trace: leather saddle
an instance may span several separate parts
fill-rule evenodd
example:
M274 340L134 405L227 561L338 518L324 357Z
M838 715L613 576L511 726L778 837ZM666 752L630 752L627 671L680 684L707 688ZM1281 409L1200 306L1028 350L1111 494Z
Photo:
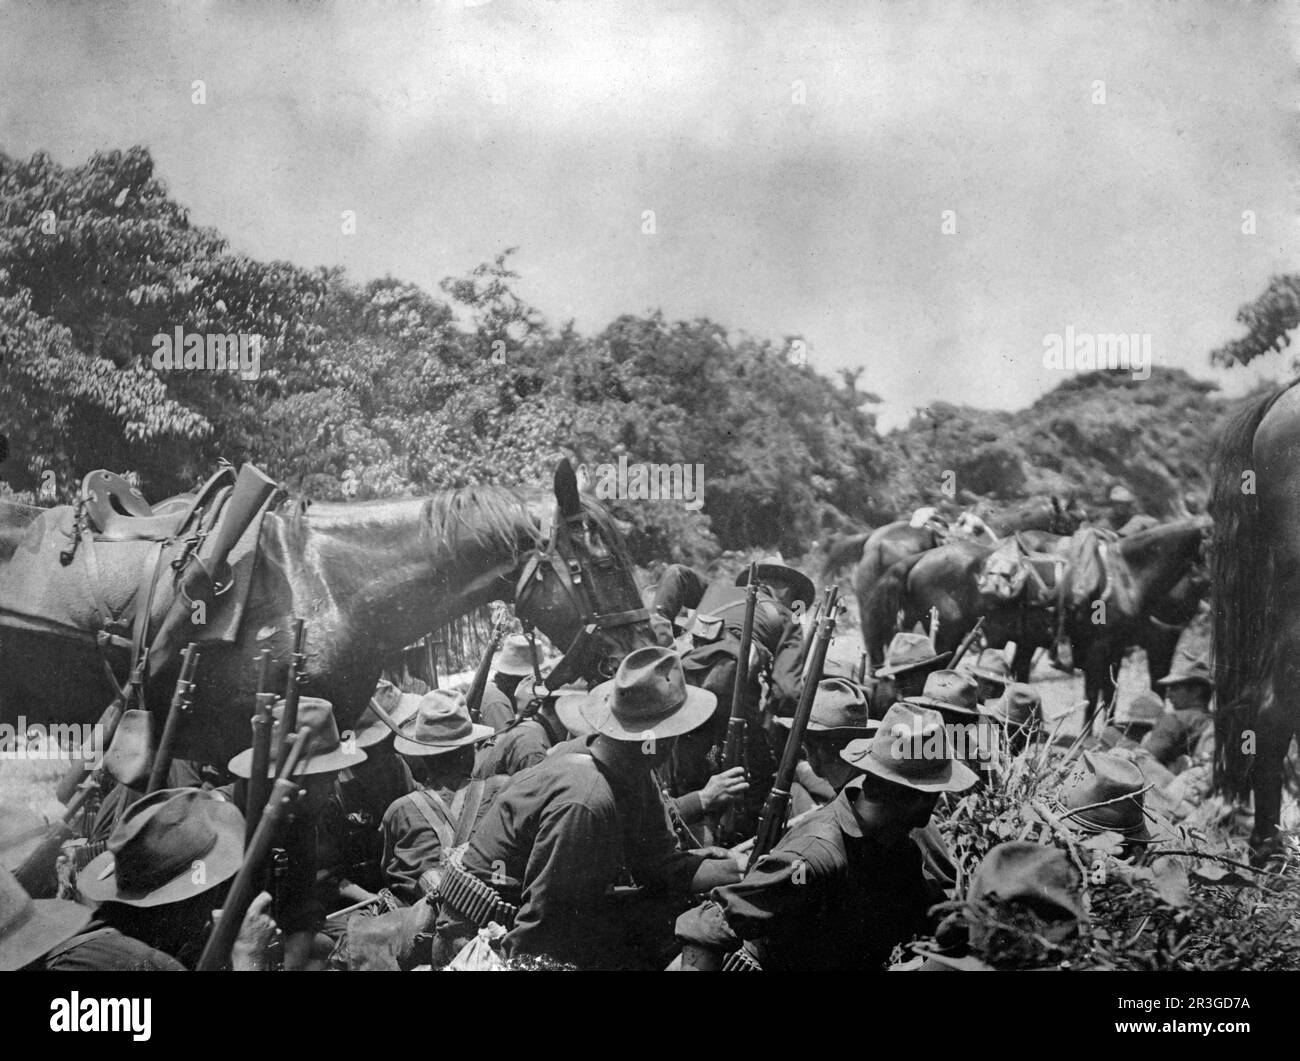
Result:
M217 494L233 486L236 477L232 468L224 467L210 478L197 493L169 499L153 508L124 477L105 470L92 471L83 480L81 494L86 525L95 540L107 542L142 541L163 541L177 536L197 509L209 509Z

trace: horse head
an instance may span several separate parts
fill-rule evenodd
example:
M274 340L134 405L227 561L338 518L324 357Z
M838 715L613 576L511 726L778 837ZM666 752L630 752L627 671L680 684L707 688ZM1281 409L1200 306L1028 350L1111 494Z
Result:
M514 593L515 613L526 626L539 628L556 646L566 647L564 657L546 680L552 689L580 677L595 680L610 678L628 652L658 643L620 536L611 516L593 499L581 493L574 470L566 458L557 466L554 479L555 513L548 525L544 525L523 565Z

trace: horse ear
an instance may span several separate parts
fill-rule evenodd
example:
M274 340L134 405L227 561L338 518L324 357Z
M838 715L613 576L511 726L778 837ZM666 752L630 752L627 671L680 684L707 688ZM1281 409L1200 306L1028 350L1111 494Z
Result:
M564 458L557 465L554 476L554 490L560 513L566 518L579 515L581 511L581 499L576 474L568 459Z

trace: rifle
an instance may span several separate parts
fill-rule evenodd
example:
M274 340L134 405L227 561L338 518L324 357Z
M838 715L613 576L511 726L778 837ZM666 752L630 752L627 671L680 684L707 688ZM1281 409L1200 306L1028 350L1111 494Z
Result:
M63 816L45 827L43 839L14 872L14 876L33 899L49 895L49 884L59 852L64 842L76 835L71 824L99 788L103 756L111 744L125 709L122 699L116 697L103 712L98 723L103 735L100 745L100 765L92 769L81 766L75 767L66 774L55 795L65 806Z
M856 677L857 684L861 685L865 683L866 674L868 659L868 653L864 650L860 656Z
M481 707L490 673L493 658L499 647L506 625L504 617L495 622L487 645L481 658L472 683L466 697L466 705L473 723L479 724L481 719Z
M947 669L954 670L961 659L966 653L977 638L985 620L985 616L981 616L976 623L960 643L957 649L948 663Z
M820 617L830 613L826 610L832 595L832 587L826 587L823 592L823 596L814 609L812 620L805 634L800 654L802 664L801 679L801 685L807 682L811 667L811 657L810 652L818 627ZM838 588L833 591L838 599Z
M749 862L751 866L774 848L783 833L791 796L791 789L801 746L810 718L818 686L817 680L805 680L797 708L773 785L765 800ZM810 655L811 666L808 673L810 679L821 676L829 644L833 637L838 611L838 588L830 587L827 591L826 607Z
M181 671L174 690L162 736L155 754L145 794L150 794L164 787L173 761L181 718L192 706L195 687L195 676L201 652L199 645L191 641L184 651Z
M725 740L720 766L723 771L744 765L746 725L745 698L749 690L750 662L758 588L757 563L752 561L749 567L744 613ZM734 801L721 816L718 825L720 833L728 832L735 824L735 806Z
M259 657L259 677L254 712L251 722L252 736L250 773L246 788L245 811L246 824L245 845L250 845L270 793L271 783L269 776L271 761L271 743L273 731L273 714L272 709L275 693L268 691L270 656L270 649L263 649Z
M286 755L283 767L277 776L265 809L250 844L246 848L243 863L232 884L221 910L220 916L207 941L196 967L197 971L213 971L224 967L248 909L261 887L262 867L301 787L293 778L312 735L308 729L296 733Z
M296 732L300 686L305 662L304 650L305 624L303 619L294 617L293 622L293 650L284 697L284 706L280 731L280 741L277 749L276 762L276 771L277 776L281 773L288 754L290 735Z

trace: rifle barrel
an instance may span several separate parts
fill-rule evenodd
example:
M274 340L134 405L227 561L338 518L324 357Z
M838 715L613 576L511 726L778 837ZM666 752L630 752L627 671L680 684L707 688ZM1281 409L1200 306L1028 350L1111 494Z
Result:
M827 594L827 604L810 657L810 664L797 708L773 785L764 804L749 865L753 865L756 861L775 847L782 833L791 797L791 788L800 748L811 715L819 678L823 670L828 647L834 632L839 591L832 587Z
M285 692L279 744L276 757L276 775L281 774L288 752L290 735L296 732L299 697L299 689L304 658L303 654L305 634L305 623L303 619L295 617L293 621L293 650Z
M200 645L191 641L184 651L182 666L173 694L164 728L152 766L146 792L150 794L164 787L172 764L182 716L192 703L194 691L194 681L201 652Z
M244 860L221 909L221 914L208 939L196 967L197 971L212 971L220 969L225 965L244 918L260 886L260 871L300 786L293 778L293 774L302 758L312 734L305 728L295 735L286 755L283 769L276 778L266 810L259 822L251 843L246 847Z
M270 651L263 649L259 661L259 682L251 724L252 735L250 773L246 788L245 813L246 822L245 843L250 846L270 793L271 742L273 731L273 705L274 694L268 691Z

